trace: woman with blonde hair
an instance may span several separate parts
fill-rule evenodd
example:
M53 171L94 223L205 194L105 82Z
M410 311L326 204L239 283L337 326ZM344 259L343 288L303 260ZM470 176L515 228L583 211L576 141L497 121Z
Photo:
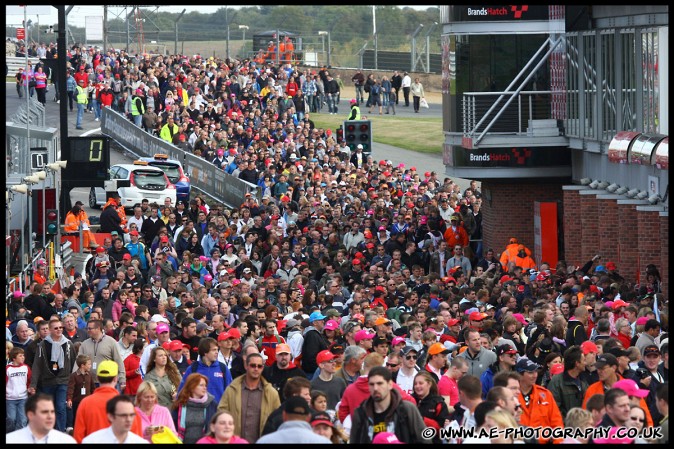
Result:
M159 346L152 349L147 368L147 373L144 378L145 381L153 383L156 386L158 403L168 408L171 407L176 396L177 389L182 379L179 371L175 364L170 358L168 352L165 348Z
M178 436L182 439L184 444L192 444L197 442L207 431L212 417L217 411L218 403L214 401L214 396L208 392L207 388L208 384L208 378L202 374L194 373L188 376L182 389L173 407L172 416L177 430Z
M147 381L143 381L138 388L135 401L136 409L136 413L141 417L142 435L146 440L150 441L153 434L162 430L162 427L167 427L174 432L176 431L175 426L172 419L170 410L166 407L158 404L158 400L157 390L153 383Z
M234 419L231 413L225 410L218 410L213 416L210 421L208 434L196 442L198 444L248 444L248 441L238 436L234 435L235 424Z
M568 411L564 421L564 427L584 430L593 426L593 422L592 413L589 411L579 407L573 407ZM588 439L581 437L576 438L570 437L566 437L560 444L587 444Z
M492 444L511 444L515 443L515 439L512 436L506 437L504 430L509 429L513 429L519 427L513 416L507 411L501 409L499 410L492 410L486 414L485 419L484 428L487 429L495 428L499 430L498 438L491 439Z

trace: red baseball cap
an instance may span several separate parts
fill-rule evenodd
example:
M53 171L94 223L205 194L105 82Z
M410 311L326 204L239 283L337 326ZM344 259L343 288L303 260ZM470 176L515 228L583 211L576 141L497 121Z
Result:
M333 360L336 356L331 351L327 350L322 350L324 351L319 352L316 357L316 361L319 365L324 362L327 362Z
M580 345L582 352L585 355L589 353L598 353L598 348L596 344L594 342L587 340Z

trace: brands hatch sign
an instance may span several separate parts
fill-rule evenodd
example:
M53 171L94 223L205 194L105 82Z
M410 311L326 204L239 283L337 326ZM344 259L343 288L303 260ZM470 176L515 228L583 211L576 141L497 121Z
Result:
M460 6L454 6L454 15L457 21L495 21L548 20L549 16L549 11L548 6L538 5L471 5L469 6L464 5Z
M547 147L533 148L521 147L499 148L477 149L465 149L454 146L453 150L454 158L454 166L459 167L524 167L528 168L543 167L566 165L570 163L570 149L561 147Z

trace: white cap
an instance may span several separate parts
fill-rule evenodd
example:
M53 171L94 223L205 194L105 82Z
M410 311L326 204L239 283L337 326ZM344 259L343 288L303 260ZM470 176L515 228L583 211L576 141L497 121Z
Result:
M151 322L157 323L159 322L163 322L167 324L170 324L169 320L166 318L165 318L158 314L156 314L151 317Z
M357 149L363 149L363 145L362 144L358 144L357 147Z

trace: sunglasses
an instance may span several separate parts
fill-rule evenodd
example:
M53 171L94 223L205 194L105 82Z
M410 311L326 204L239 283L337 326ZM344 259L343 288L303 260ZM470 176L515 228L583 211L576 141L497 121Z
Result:
M248 366L255 369L263 369L264 367L264 365L262 364L249 364Z
M398 367L399 365L400 364L396 364L386 363L386 366L392 368Z
M415 360L419 357L416 355L408 355L404 357L407 359L405 360Z
M645 419L640 418L636 417L630 417L630 419L638 422L643 423L645 422Z

